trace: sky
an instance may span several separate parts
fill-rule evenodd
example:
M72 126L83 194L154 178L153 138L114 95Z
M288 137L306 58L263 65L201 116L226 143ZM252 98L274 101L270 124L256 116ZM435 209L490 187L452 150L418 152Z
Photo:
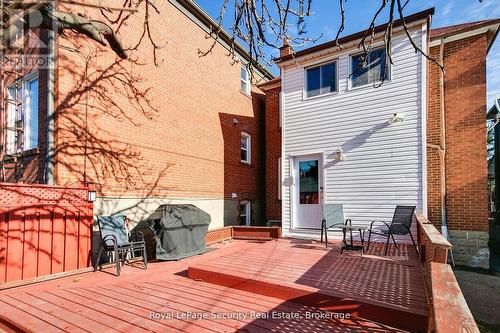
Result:
M481 3L477 0L410 0L405 10L405 14L411 14L435 6L435 12L432 23L433 28L500 17L500 0L485 0ZM317 43L322 43L334 39L340 24L339 1L331 0L312 0L313 15L307 19L306 24L307 35L314 38L321 36ZM345 29L341 36L348 35L368 28L372 18L381 1L377 0L348 0L345 8L346 18ZM487 101L488 109L492 104L495 97L500 98L500 35L490 50L487 60ZM222 0L196 0L214 19L218 17ZM227 14L223 26L228 30L232 24L232 11L231 4L235 3L230 0ZM376 22L381 25L387 21L387 13ZM266 55L268 59L276 55L278 51L271 51ZM311 43L307 46L315 45Z

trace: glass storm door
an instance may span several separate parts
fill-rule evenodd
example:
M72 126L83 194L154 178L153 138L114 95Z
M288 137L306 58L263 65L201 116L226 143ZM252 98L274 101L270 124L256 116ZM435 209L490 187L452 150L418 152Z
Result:
M297 173L296 177L297 181L297 196L296 200L297 210L297 220L294 227L301 228L320 228L321 224L321 202L320 198L321 184L321 175L322 173L320 159L308 157L306 158L298 158L296 167Z

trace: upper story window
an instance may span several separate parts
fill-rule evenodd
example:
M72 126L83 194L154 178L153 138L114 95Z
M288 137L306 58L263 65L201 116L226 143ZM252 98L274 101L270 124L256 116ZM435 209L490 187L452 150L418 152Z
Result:
M32 149L38 147L38 77L35 75L30 75L8 87L7 128L8 126L7 137L7 154L12 154L20 151Z
M369 84L380 82L388 78L388 72L386 54L386 48L379 48L369 52L366 59L366 63L363 67L362 54L354 55L351 56L351 87L357 87Z
M241 88L240 88L242 92L248 95L250 95L250 86L251 88L250 80L250 76L248 72L248 69L244 66L242 66L241 69L241 79L240 77L241 83Z
M249 164L251 163L251 136L248 134L243 132L242 134L241 132L241 162L243 162Z
M337 91L337 62L335 61L333 62L327 63L319 66L307 68L306 71L306 93L307 97L312 97L335 92Z

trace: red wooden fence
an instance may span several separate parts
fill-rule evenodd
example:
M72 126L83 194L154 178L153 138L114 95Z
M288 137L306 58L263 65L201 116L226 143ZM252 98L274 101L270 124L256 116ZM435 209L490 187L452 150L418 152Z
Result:
M88 188L80 187L61 187L42 185L35 185L0 183L0 283L26 279L68 271L90 266L93 204L87 201Z

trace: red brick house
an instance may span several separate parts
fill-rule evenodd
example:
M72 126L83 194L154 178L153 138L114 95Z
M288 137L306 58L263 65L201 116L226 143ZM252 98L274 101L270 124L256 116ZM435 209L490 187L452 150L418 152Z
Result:
M469 23L449 27L430 29L433 9L408 16L406 20L419 43L435 58L444 62L445 72L412 51L401 31L401 22L397 22L393 44L394 64L385 83L380 88L357 83L350 73L352 62L356 60L357 45L364 32L342 37L343 50L339 50L333 41L295 52L288 46L283 47L277 63L281 71L281 77L258 86L266 93L265 131L266 135L266 217L268 221L282 221L284 235L318 238L320 219L310 210L300 212L307 207L294 199L300 191L301 177L296 171L301 163L313 161L323 167L318 174L318 191L324 202L343 203L346 217L355 221L368 223L374 219L390 220L395 204L413 204L437 226L446 223L457 263L476 265L487 262L488 222L487 164L486 153L486 56L498 33L500 19ZM336 78L327 93L310 89L308 82L316 77L314 73L318 68L322 71L333 67ZM399 124L386 123L393 114L402 114L403 121Z
M4 131L1 140L4 155L2 181L67 185L92 182L98 190L94 214L125 213L137 222L162 203L191 203L208 212L212 218L211 228L232 224L257 224L264 220L264 123L264 94L251 84L245 65L250 57L240 44L235 46L235 59L228 56L230 36L224 31L214 49L207 56L200 56L199 52L209 50L213 40L206 36L217 23L191 0L157 2L160 15L151 15L150 24L154 27L153 36L164 48L158 51L160 64L157 68L152 61L152 46L146 43L135 51L130 51L129 59L119 59L111 49L103 47L83 36L71 33L66 37L55 37L56 68L35 65L17 72L7 66L2 68L2 121L10 127ZM120 36L126 47L131 47L140 38L143 13L137 13L132 24L123 27ZM35 32L30 44L25 44L25 53L49 53L49 34ZM91 8L66 6L65 10L82 12L90 17L99 17L100 13ZM254 68L261 82L273 78L272 74L263 68ZM10 101L23 102L18 109Z

